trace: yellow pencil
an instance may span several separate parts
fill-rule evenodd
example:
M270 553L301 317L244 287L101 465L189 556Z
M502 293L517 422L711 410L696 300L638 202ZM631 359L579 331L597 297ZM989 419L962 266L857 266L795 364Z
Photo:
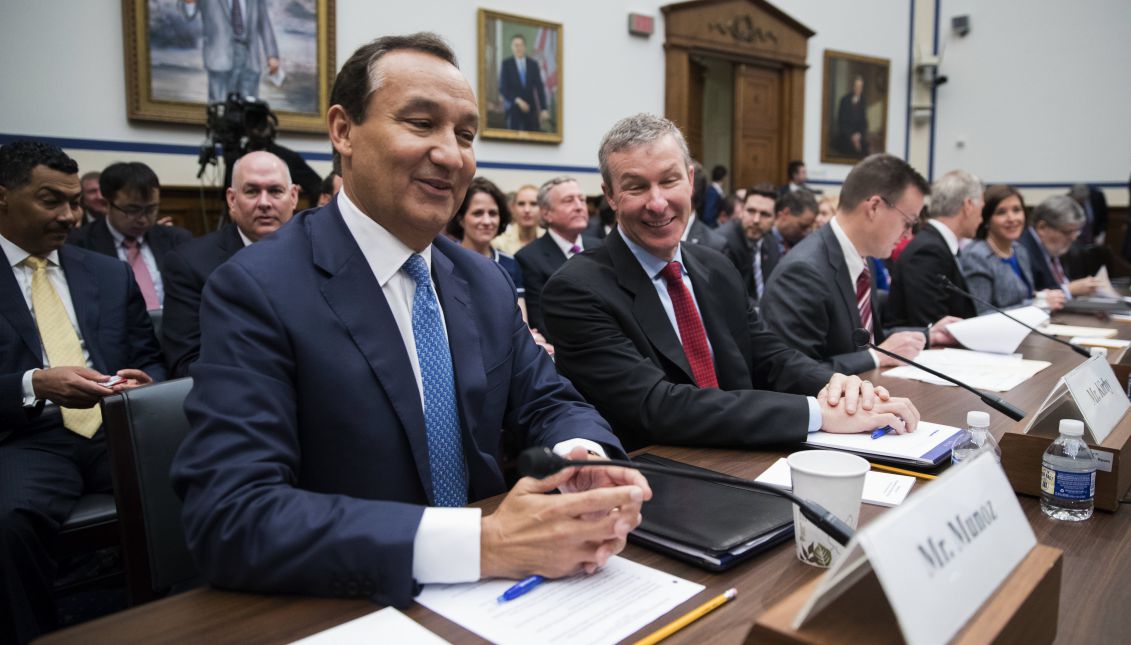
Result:
M665 626L642 639L635 642L634 645L653 645L665 639L737 596L737 588L731 588L724 593L710 600Z
M937 476L898 468L879 464L871 464L871 468L888 472L910 476L926 480L933 480L937 478Z

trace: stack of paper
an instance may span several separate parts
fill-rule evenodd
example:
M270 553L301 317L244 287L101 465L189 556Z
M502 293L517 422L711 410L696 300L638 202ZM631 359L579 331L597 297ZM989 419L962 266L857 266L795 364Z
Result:
M924 466L934 466L949 458L951 444L961 429L955 427L921 421L913 433L897 434L892 432L873 440L868 433L852 434L839 434L820 431L809 434L806 443L812 446L848 451L868 457L879 457L908 462Z
M874 471L870 471L866 474L863 492L863 502L879 506L892 507L901 504L911 490L915 482L915 477ZM792 490L791 472L786 458L779 458L776 462L754 480L785 490Z
M1119 331L1114 328L1105 328L1052 324L1047 324L1040 330L1051 335L1066 337L1109 338L1115 336Z
M295 645L361 645L379 641L410 645L443 645L447 642L392 607L387 607L362 617L339 625L296 642Z
M496 599L513 584L514 580L488 580L475 583L447 585L427 585L415 601L493 643L613 644L624 639L703 590L704 586L622 558L614 555L605 567L592 575L581 574L560 580L549 580L522 596L502 604Z
M1007 355L948 348L939 350L925 350L915 357L916 361L930 368L964 382L977 389L1001 392L1009 391L1049 366L1049 362L1023 359L1019 354ZM914 367L902 366L885 371L884 376L921 381L934 384L950 386L954 384Z

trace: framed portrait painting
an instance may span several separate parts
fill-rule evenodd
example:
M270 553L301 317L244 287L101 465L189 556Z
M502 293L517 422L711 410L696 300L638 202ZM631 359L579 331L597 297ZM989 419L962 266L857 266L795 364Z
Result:
M824 57L821 162L853 164L869 154L886 151L886 130L889 93L889 60L829 50L825 50Z
M482 137L537 142L560 143L563 137L563 95L562 28L560 24L480 9L478 13L479 39L478 97L480 114L485 123L480 132Z
M279 117L279 130L324 132L329 93L336 67L334 62L335 0L122 0L128 116L133 120L197 124L205 124L207 103L225 100L230 91L264 100Z

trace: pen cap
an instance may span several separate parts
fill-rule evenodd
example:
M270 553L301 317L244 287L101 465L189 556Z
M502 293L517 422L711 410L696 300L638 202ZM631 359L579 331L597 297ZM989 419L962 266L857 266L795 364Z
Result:
M969 411L967 415L967 426L979 428L988 428L989 424L989 414L984 411Z
M1059 423L1059 432L1065 436L1078 437L1083 436L1084 430L1084 425L1082 421L1073 419L1061 419Z

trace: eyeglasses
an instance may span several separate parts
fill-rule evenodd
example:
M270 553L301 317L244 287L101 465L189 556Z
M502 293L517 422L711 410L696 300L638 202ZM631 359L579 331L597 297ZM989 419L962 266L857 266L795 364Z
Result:
M894 210L902 216L904 221L904 227L907 232L911 230L920 222L921 214L912 216L905 213L885 197L881 197L881 200L890 208Z
M128 205L124 207L118 205L109 200L109 205L130 217L136 218L140 217L151 218L155 217L159 211L159 203L155 203L144 205Z

